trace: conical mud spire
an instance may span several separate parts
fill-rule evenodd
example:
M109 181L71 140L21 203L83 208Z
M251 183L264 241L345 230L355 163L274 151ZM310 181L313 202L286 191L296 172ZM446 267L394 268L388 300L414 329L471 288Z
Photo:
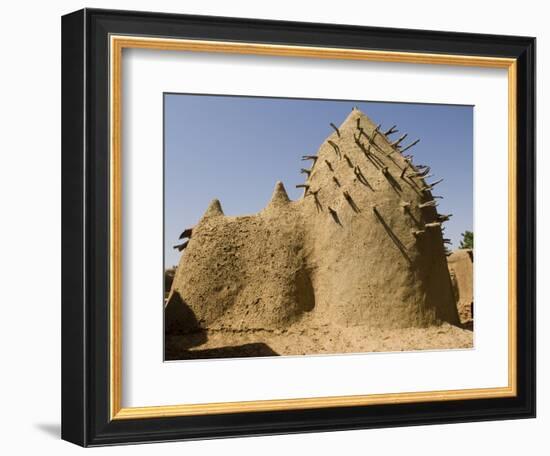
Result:
M224 214L219 200L217 199L213 199L210 203L207 209L202 218L204 219L207 218L219 216L223 216Z
M287 193L282 182L277 180L270 202L270 206L277 206L285 204L290 201Z

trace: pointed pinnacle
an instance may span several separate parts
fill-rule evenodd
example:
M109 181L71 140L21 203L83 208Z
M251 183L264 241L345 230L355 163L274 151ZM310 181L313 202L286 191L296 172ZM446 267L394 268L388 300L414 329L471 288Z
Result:
M206 211L203 216L203 218L207 218L211 217L222 216L224 215L220 202L218 199L213 199L210 203Z
M285 204L289 202L290 201L287 193L282 182L281 181L277 181L271 198L270 204Z

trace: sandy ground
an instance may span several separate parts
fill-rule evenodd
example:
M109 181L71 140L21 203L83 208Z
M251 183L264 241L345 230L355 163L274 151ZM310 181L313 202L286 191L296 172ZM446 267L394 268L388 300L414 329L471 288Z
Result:
M360 327L335 327L325 326L314 328L294 328L290 330L213 330L182 336L173 335L166 338L166 360L263 356L354 353L454 349L473 348L473 334L472 330L445 324L423 328L415 328L386 330Z

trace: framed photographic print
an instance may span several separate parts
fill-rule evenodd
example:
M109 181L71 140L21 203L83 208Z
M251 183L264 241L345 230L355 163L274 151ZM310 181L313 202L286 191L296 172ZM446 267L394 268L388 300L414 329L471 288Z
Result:
M534 417L535 413L535 209L534 180L535 38L86 9L62 17L63 135L62 438L82 446Z

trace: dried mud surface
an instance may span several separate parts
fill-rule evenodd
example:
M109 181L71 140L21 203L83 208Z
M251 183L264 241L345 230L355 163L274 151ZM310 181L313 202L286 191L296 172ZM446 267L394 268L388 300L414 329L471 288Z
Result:
M320 354L333 354L455 349L466 349L473 348L473 330L444 323L424 328L410 328L386 330L361 327L336 327L324 326L313 328L294 328L290 330L211 330L185 335L174 335L166 337L166 360L246 357L275 356L290 356Z
M452 252L447 260L452 282L460 320L462 324L473 322L473 307L474 303L473 280L473 251L469 249L460 249Z

